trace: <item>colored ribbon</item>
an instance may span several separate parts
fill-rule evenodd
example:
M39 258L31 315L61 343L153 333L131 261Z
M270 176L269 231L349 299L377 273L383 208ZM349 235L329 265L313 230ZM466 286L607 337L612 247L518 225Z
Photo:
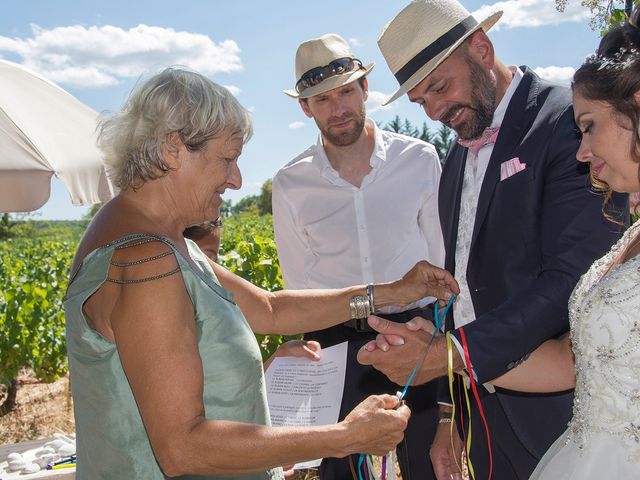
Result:
M471 363L466 336L463 326L458 329L460 334L462 346L468 371L469 375L470 386L477 404L479 413L483 423L486 434L489 458L489 469L488 480L490 480L492 476L492 450L488 423L481 403L473 373L473 367ZM471 415L469 411L469 440L471 437ZM468 397L467 389L465 387L465 394L470 411L470 403ZM467 452L468 459L469 471L471 472L471 461Z
M434 306L434 321L435 327L426 345L423 353L416 363L403 389L399 398L401 400L403 399L417 371L422 365L427 355L434 338L441 329L447 314L451 307L456 296L452 294L447 304L442 312L439 311L439 305L437 300Z
M445 318L455 299L455 295L453 293L444 309L440 312L438 300L434 305L434 321L435 327L426 345L423 353L417 361L402 391L398 397L399 401L402 401L418 370L422 365L427 355L433 340L444 324ZM360 454L358 462L358 480L363 480L361 471L368 466L364 454ZM382 462L382 478L384 479L386 475L385 468L387 464L387 455L384 455Z

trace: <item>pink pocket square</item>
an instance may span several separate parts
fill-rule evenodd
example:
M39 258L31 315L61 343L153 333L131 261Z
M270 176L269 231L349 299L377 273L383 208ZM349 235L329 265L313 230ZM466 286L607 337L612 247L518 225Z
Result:
M500 182L526 169L526 163L521 163L518 157L516 157L507 161L506 161L501 164L501 169Z

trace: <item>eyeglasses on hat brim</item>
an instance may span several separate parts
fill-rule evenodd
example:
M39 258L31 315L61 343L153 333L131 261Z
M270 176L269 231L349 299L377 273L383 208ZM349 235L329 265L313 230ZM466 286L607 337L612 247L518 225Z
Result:
M295 85L295 90L299 93L306 89L317 85L323 81L334 76L351 72L357 69L364 69L363 65L361 61L355 58L347 57L334 60L327 65L313 68L304 73Z

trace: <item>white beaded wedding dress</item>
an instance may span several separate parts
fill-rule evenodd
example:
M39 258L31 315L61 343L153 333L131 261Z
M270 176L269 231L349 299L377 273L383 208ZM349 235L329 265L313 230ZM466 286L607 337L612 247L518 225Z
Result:
M550 480L640 479L640 256L633 257L622 264L618 263L629 244L637 240L640 233L640 222L636 222L606 256L595 262L578 283L569 301L571 336L576 365L576 383L573 416L566 431L552 446L542 459L531 478Z

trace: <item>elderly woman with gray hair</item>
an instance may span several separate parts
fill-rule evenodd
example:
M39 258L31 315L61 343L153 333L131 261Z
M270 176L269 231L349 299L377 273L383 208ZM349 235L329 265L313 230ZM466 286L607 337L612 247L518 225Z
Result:
M366 399L340 424L315 427L270 427L260 352L252 332L291 334L324 328L387 305L406 305L429 294L446 300L458 287L449 273L421 261L398 282L333 290L283 291L272 293L261 290L206 258L193 242L183 239L184 228L218 216L224 190L242 186L237 160L252 131L248 114L230 93L197 73L170 67L137 87L121 111L102 123L99 141L120 193L100 210L87 230L77 250L66 300L67 336L78 445L78 479L163 479L167 477L268 479L282 477L281 465L320 457L343 456L356 452L382 454L400 442L410 412L393 396L384 394Z

